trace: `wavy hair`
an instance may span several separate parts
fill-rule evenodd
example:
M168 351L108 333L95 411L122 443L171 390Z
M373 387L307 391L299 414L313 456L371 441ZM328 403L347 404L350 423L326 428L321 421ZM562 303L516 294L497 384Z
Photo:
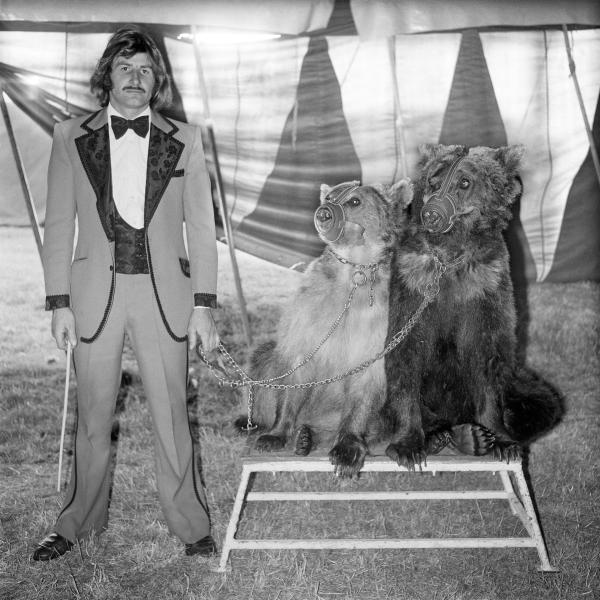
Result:
M172 92L170 79L161 53L151 36L136 26L132 25L118 29L109 41L102 55L90 80L90 88L103 108L109 104L109 93L112 88L111 73L114 60L119 56L129 58L138 53L146 53L150 60L155 79L155 85L150 102L152 108L158 110L169 106L172 100Z

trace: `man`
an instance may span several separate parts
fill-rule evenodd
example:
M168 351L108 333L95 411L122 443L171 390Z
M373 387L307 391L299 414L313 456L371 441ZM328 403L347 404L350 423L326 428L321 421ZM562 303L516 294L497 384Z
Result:
M132 343L154 425L154 441L159 499L170 531L184 542L186 555L214 553L216 549L210 530L206 498L199 479L186 406L187 352L199 340L208 352L220 342L210 308L216 308L217 255L212 201L199 128L162 117L157 111L171 101L171 88L163 59L153 39L134 26L118 30L110 40L91 79L91 87L103 108L94 114L60 123L55 127L49 169L43 259L47 310L52 310L52 334L61 350L71 343L77 382L78 420L72 474L65 501L54 528L33 552L33 560L51 560L72 549L75 542L101 532L107 527L110 480L110 432L120 379L122 353L125 333ZM78 228L77 243L73 254L76 220ZM185 220L187 251L184 244L183 225Z

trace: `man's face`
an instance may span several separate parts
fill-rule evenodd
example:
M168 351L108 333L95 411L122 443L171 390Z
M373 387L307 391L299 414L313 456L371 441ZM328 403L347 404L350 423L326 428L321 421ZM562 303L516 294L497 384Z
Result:
M113 84L109 94L111 105L126 118L134 118L148 106L154 90L155 80L151 61L146 53L138 53L130 57L118 56L113 61L110 77Z

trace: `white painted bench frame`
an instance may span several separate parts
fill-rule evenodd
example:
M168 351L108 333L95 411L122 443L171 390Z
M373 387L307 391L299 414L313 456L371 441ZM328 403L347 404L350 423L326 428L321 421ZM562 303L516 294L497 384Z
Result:
M261 472L333 472L333 467L325 453L317 453L304 457L280 453L264 453L243 457L240 483L223 543L219 564L215 571L226 572L229 555L232 550L267 549L304 549L449 548L480 548L531 547L537 549L541 563L538 570L546 572L558 572L550 563L546 546L523 471L521 460L508 463L489 457L473 457L461 455L439 455L427 458L427 465L422 468L422 472L485 472L498 473L504 487L500 490L430 491L404 491L256 492L248 490L251 474ZM503 499L508 501L511 511L524 524L528 537L466 537L462 538L450 537L394 539L390 538L374 539L355 538L291 539L236 539L236 535L244 502L270 501L377 500L436 500L440 499ZM368 456L361 472L409 472L406 468L398 466L384 455ZM516 492L509 473L513 475L519 496Z

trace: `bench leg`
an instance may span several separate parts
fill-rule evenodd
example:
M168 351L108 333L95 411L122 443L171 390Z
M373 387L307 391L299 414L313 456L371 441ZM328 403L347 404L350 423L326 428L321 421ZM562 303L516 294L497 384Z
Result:
M500 471L500 475L505 491L507 494L510 507L512 514L520 519L520 520L531 538L534 538L534 533L531 527L530 519L524 508L524 507L519 497L515 492L514 487L508 471Z
M525 478L521 465L514 471L514 475L521 502L526 514L527 520L525 523L527 531L536 543L537 550L540 558L541 564L538 570L545 572L558 572L559 570L550 564L549 558L546 545L529 490L529 487ZM520 516L518 511L516 516Z
M240 482L227 529L223 543L219 565L216 572L227 572L227 563L234 541L235 536L238 526L241 512L246 494L251 471L245 466L243 466Z

